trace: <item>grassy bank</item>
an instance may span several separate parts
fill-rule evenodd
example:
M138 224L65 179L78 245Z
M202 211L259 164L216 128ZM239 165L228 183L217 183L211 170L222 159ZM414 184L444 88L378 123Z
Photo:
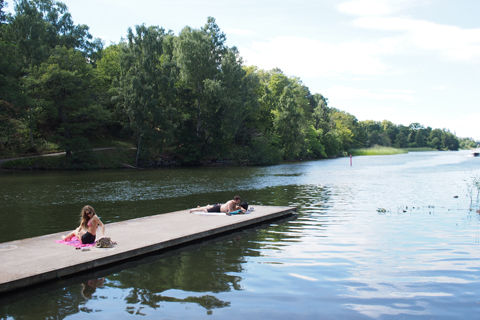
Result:
M413 152L428 151L437 151L439 150L432 148L428 147L424 147L422 148L404 148L401 150L405 150L409 152Z
M353 156L361 156L382 155L389 155L400 154L417 151L436 151L435 149L429 148L398 148L379 146L375 146L371 148L352 149L348 152Z
M22 159L8 160L0 164L1 169L20 170L77 170L100 169L109 169L122 168L124 163L134 167L134 162L136 150L131 148L129 144L118 142L117 147L106 150L99 150L82 155L82 162L78 161L73 157L69 159L64 154L60 155L48 155L46 152L43 156L34 155L16 154ZM352 149L345 155L360 156L383 155L390 155L406 153L416 151L436 151L435 149L427 148L405 148L401 149L397 148L378 146L370 148ZM165 162L163 158L162 163L167 166L171 166L173 164ZM145 167L145 164L138 164ZM147 168L150 165L146 164Z
M89 160L78 163L74 157L69 159L64 155L29 157L20 159L4 161L1 165L1 169L28 170L34 169L41 170L77 170L100 169L108 169L121 168L123 164L134 165L135 153L137 151L129 148L118 148L98 151L89 153L86 157Z

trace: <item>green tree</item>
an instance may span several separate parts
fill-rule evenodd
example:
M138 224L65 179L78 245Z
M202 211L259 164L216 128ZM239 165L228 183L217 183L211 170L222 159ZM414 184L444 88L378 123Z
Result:
M296 104L294 94L290 88L286 86L280 100L278 113L274 121L275 132L279 137L283 150L284 158L288 160L292 160L299 155L305 143L305 137L301 127L303 127L302 122L304 121L302 111Z
M335 118L333 115L335 111L328 107L328 98L327 98L320 94L313 94L313 100L312 123L318 135L318 139L324 150L324 157L331 156L336 156L340 151L342 142L336 130L336 123Z
M119 44L113 44L107 47L101 52L101 56L97 61L97 74L100 80L100 86L98 89L102 94L102 104L109 112L113 114L112 121L106 124L106 129L115 136L131 136L131 131L127 129L129 121L123 109L118 107L114 97L117 96L116 84L120 77L121 72L120 65L120 60L123 48L126 44L122 42Z
M394 146L398 148L406 148L408 145L407 137L403 131L400 131L396 136Z
M325 149L327 156L336 156L342 151L343 143L342 139L341 138L336 130L331 130L326 133L325 133L321 142Z
M196 101L195 102L197 110L196 115L196 132L197 136L201 135L203 122L205 121L204 114L209 112L210 105L208 105L205 87L205 80L209 80L214 81L216 74L220 71L220 67L218 53L222 52L225 44L211 39L204 30L193 29L189 27L185 27L179 35L175 44L175 60L179 63L181 79L186 87L192 90ZM220 45L220 48L215 47Z
M466 149L473 148L477 148L477 144L473 138L470 138L466 137L468 138L463 138L459 139L459 147L462 148Z
M332 113L336 123L336 129L338 136L342 142L342 147L340 151L348 151L350 148L357 147L362 143L355 140L355 136L361 136L357 133L361 132L361 127L358 123L356 117L344 111L333 109Z
M137 152L135 160L136 165L141 156L148 157L153 152L160 152L171 136L171 121L172 105L174 94L174 80L170 75L175 68L170 62L162 62L163 42L165 35L164 29L154 26L140 25L135 27L135 34L129 27L127 38L127 43L123 48L120 63L120 77L117 85L118 91L117 101L128 117L130 126L134 133L134 139L137 146Z
M397 126L391 122L386 120L383 120L381 124L382 130L382 131L388 138L390 142L390 146L391 145L395 142L396 136L399 132Z
M443 131L441 140L444 148L454 151L458 150L459 146L459 141L457 137L448 131L444 129Z
M4 8L7 4L7 2L3 0L0 0L0 25L3 24L5 24L7 20L7 15L5 11L4 12Z
M321 141L322 133L322 129L316 130L315 129L313 125L310 125L310 126L307 131L306 136L306 140L308 148L307 151L307 156L312 157L320 158L321 157L327 157L327 155L325 151L325 148L320 141Z
M416 147L423 147L427 146L427 138L424 133L424 130L419 130L418 132L417 130L415 137L415 141Z
M382 140L382 138L377 130L374 130L368 134L368 146L371 147L375 146L376 145L383 145Z
M28 75L24 80L24 85L28 90L30 98L38 104L43 106L53 118L53 122L58 124L56 131L62 135L57 137L62 147L66 152L67 157L72 157L72 152L77 152L76 156L90 149L88 142L88 137L94 137L101 122L106 120L110 116L95 102L97 81L94 69L80 52L62 47L57 47L47 61L38 66L32 66L29 70Z
M438 129L435 129L431 131L429 136L428 139L429 146L435 149L440 150L442 147L442 134L443 134L442 130Z
M26 96L23 91L21 85L20 80L22 76L22 64L19 58L17 45L5 39L4 34L6 26L0 23L0 114L0 148L10 149L19 147L22 142L21 134L18 134L23 124L20 120L23 118L23 112L18 106L26 103Z
M80 51L87 58L89 63L94 63L103 45L100 39L92 39L88 26L84 25L75 25L66 5L62 2L51 0L18 0L15 6L15 14L11 19L8 32L10 39L17 43L26 68L28 68L33 65L38 65L46 60L49 56L51 51L57 46L63 46L67 48L73 48Z
M226 37L215 22L214 18L209 17L205 26L200 29L184 28L174 42L174 59L180 67L180 80L177 85L184 94L184 100L179 102L179 106L182 116L179 123L180 151L182 161L188 163L195 162L205 155L214 156L225 153L231 148L237 133L244 123L247 116L256 108L255 81L242 67L242 60L236 48L229 48L225 45Z
M21 63L20 69L24 72L18 79L27 77L29 71L43 63L48 59L57 46L76 49L80 51L89 63L94 64L99 51L102 47L102 42L98 39L93 40L86 25L75 25L66 5L60 2L51 0L17 0L15 4L15 15L8 17L9 22L5 29L4 36L5 40L15 45L17 58ZM33 137L39 126L37 117L46 110L38 104L38 99L18 99L21 94L17 94L16 101L10 101L17 107L24 122L28 124L31 148L35 148ZM23 88L17 92L24 94L28 93L29 88ZM46 128L45 131L50 132L54 128Z

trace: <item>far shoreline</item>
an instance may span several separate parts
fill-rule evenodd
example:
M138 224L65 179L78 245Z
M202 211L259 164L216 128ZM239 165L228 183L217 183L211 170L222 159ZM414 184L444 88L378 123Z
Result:
M207 159L198 163L189 165L178 164L175 160L170 157L157 157L156 159L142 160L136 167L133 162L133 157L128 157L128 151L133 151L133 148L119 152L117 148L97 148L95 154L103 153L98 157L98 161L87 164L73 164L65 156L65 152L52 153L6 159L0 159L0 171L64 171L126 169L133 170L152 169L175 168L198 167L231 167L254 166L266 166L264 165L251 164L233 159ZM430 148L404 148L382 147L377 146L369 148L353 149L338 156L325 158L301 158L269 165L275 165L285 163L317 160L332 159L345 157L370 156L403 154L411 152L432 151L447 151Z

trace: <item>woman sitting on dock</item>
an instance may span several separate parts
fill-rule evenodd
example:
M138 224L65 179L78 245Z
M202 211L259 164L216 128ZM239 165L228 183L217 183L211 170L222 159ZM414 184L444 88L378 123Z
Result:
M81 213L80 226L75 230L70 233L66 236L62 236L62 240L68 241L72 239L75 235L83 244L90 244L95 242L96 234L96 230L98 226L102 226L102 238L105 233L105 225L101 221L94 211L93 207L87 205L82 208Z

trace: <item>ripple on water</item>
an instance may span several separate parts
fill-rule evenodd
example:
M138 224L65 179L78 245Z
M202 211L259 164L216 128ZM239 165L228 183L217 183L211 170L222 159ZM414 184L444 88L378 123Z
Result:
M31 191L38 187L38 197L47 203L33 206L32 194L18 188L17 196L5 188L2 197L19 205L19 212L24 212L22 226L48 228L36 219L39 207L56 221L63 217L54 210L71 213L68 203L78 203L71 199L88 199L90 189L96 202L104 206L103 213L111 206L111 219L136 217L139 212L153 214L161 208L175 208L184 201L191 205L229 196L238 191L254 205L295 205L299 207L297 219L275 223L199 244L177 252L118 270L106 276L105 286L97 288L92 300L82 297L83 286L79 283L40 297L36 296L8 308L8 314L15 318L27 318L24 304L28 303L43 318L96 312L105 317L123 317L135 314L155 318L200 318L206 314L224 318L242 319L252 317L266 319L365 319L369 318L382 319L470 319L480 312L480 260L480 217L470 210L469 201L462 188L471 174L480 174L478 163L461 158L461 153L424 153L411 155L355 158L353 168L343 159L258 168L242 168L225 171L214 169L140 173L131 173L118 181L106 175L92 187L87 186L94 178L55 184L61 187L42 191L42 183L34 180ZM233 176L239 177L235 184L221 182ZM51 200L52 192L57 192L63 199ZM6 314L6 309L0 308L0 318ZM76 223L78 213L76 207L73 214ZM52 201L61 203L50 209ZM65 297L72 297L71 301L64 303ZM10 227L19 232L13 222Z

